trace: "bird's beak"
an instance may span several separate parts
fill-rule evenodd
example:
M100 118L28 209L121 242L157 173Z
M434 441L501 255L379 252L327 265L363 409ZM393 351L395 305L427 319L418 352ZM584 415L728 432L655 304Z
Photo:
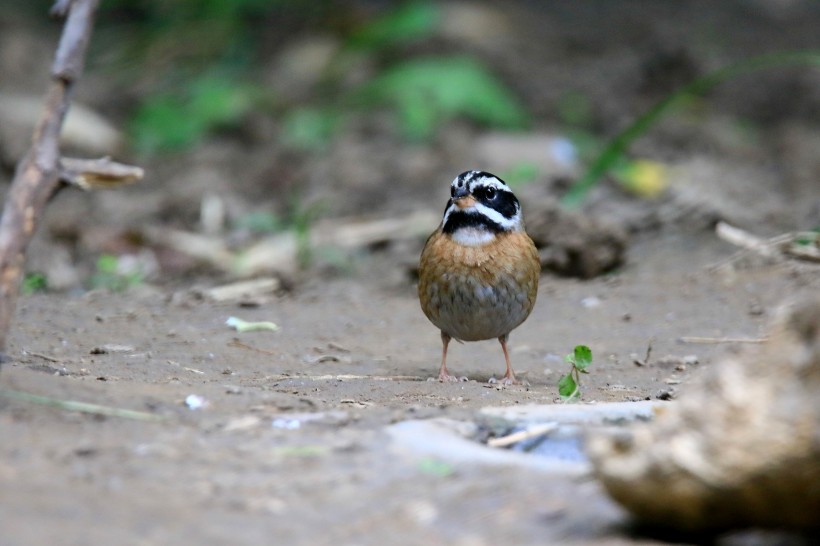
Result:
M453 196L452 201L459 209L463 209L470 208L475 206L476 202L475 198L464 188L459 188Z
M475 206L476 202L475 198L471 195L467 195L462 197L454 198L453 201L459 209L464 209L471 208Z

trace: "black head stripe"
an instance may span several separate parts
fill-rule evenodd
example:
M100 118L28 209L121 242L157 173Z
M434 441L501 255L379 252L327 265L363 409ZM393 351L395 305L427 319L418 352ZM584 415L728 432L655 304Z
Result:
M496 191L492 198L486 197L477 197L482 204L499 212L504 217L509 219L516 215L519 209L519 203L516 197L509 191L502 191Z
M469 183L471 192L476 199L484 205L497 211L506 218L511 218L518 213L520 206L517 199L504 181L494 175L481 171L471 171L472 177Z
M442 229L444 233L451 234L462 228L475 228L489 231L495 233L500 233L504 231L502 226L481 214L469 213L462 210L455 210L448 216L447 220Z

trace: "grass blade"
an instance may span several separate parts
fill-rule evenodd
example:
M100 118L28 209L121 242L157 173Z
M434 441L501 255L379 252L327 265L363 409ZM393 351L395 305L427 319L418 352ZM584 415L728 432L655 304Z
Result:
M48 406L70 411L75 411L85 413L145 421L162 421L166 419L162 416L140 411L124 409L84 402L69 400L62 400L9 389L0 389L0 396L4 396L16 400Z
M612 139L582 176L561 199L563 205L572 208L579 207L587 194L607 171L617 162L632 143L657 123L659 119L673 108L691 98L704 94L719 84L742 75L766 69L804 65L820 65L820 50L805 50L762 55L734 63L696 79L660 101Z

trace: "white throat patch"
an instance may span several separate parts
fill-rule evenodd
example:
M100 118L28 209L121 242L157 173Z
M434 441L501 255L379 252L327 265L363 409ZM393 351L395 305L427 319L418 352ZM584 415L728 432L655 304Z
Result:
M453 232L451 236L454 241L465 246L475 247L487 244L495 240L496 236L493 232L483 229L472 227L464 227Z

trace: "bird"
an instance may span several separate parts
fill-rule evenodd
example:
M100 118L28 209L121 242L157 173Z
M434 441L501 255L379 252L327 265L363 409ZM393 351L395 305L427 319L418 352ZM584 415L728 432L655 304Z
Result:
M450 195L440 225L427 239L420 257L418 291L421 308L428 319L440 330L443 347L438 380L442 382L465 380L450 374L446 364L449 341L471 342L496 338L500 343L506 363L506 372L500 380L490 379L506 385L520 384L513 371L507 346L510 332L527 320L535 304L541 267L537 249L526 232L520 203L507 184L497 176L480 170L469 170L458 175L450 184Z

